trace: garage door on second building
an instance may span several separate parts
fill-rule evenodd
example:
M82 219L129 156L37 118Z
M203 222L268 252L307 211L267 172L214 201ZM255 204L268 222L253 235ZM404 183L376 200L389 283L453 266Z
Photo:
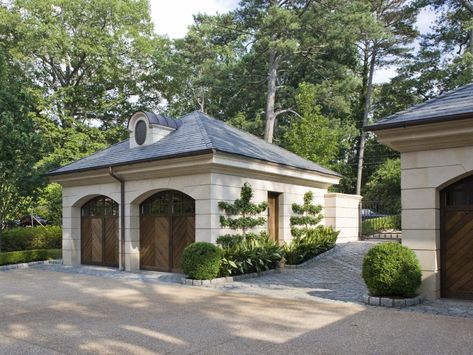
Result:
M173 190L168 190L157 193L143 202L140 207L140 268L150 270L179 272L181 269L181 260L183 251L187 246L195 241L195 201L189 196L181 192Z
M473 299L473 176L469 177L451 185L441 192L441 196L442 212L441 210L442 221L441 226L442 230L441 235L441 289L442 297L452 298Z

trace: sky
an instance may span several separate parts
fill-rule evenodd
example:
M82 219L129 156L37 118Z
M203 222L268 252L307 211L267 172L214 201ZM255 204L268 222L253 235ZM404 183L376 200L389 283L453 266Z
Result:
M205 13L210 15L218 13L224 13L232 10L236 8L238 4L239 0L150 0L151 6L152 17L157 33L162 35L166 35L171 38L179 38L184 37L187 31L187 27L193 23L193 14L201 13ZM422 33L426 33L435 19L435 15L431 10L425 9L419 15L417 25L418 30ZM386 82L396 74L396 68L393 67L377 69L374 78L374 83L381 83Z

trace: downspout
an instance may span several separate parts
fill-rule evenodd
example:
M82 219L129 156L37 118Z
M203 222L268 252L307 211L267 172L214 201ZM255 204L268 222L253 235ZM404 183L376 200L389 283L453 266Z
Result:
M120 191L120 249L120 255L119 270L124 271L125 269L125 211L125 180L117 175L113 171L113 169L110 165L109 170L109 175L120 183L121 190Z

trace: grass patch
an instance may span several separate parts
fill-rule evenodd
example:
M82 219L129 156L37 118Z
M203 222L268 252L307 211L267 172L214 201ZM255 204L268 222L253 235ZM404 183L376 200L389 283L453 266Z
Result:
M36 249L34 250L17 251L9 252L4 252L0 253L0 265L5 265L30 262L47 260L58 259L62 258L62 249Z

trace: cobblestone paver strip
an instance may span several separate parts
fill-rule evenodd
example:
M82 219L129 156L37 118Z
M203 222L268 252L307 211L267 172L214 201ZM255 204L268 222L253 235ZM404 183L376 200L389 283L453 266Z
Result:
M376 242L354 242L337 245L334 252L317 259L301 268L295 269L287 269L282 273L274 274L252 279L244 280L217 287L219 289L231 292L241 292L258 295L263 295L296 299L313 299L318 298L363 303L363 296L368 292L361 276L361 271L363 258L366 253Z

